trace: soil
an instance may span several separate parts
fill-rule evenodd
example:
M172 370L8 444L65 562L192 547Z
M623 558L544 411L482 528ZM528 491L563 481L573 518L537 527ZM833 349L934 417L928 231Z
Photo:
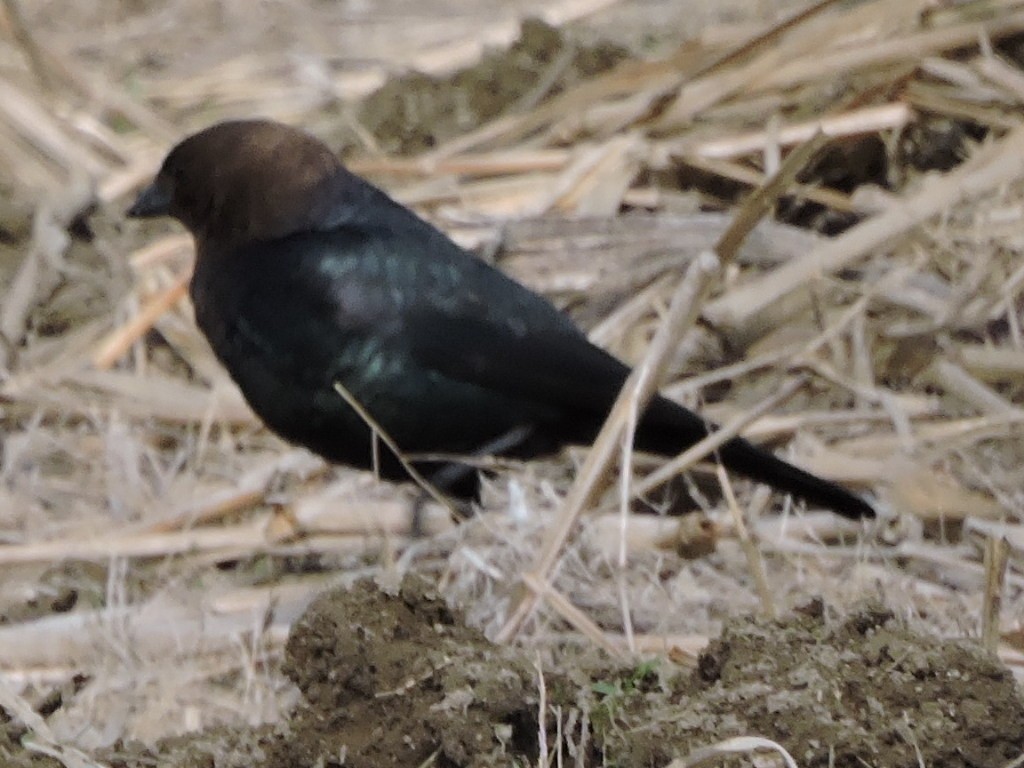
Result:
M986 767L1003 765L1019 755L1024 723L1024 705L1010 672L972 643L943 640L914 633L885 609L870 605L841 618L831 617L818 601L779 621L733 620L701 656L695 670L660 659L626 665L587 653L575 659L551 659L549 650L497 647L472 628L424 580L411 576L393 593L368 581L318 597L292 631L283 668L302 693L302 702L285 723L253 729L222 730L168 741L151 750L126 744L101 757L111 766L247 766L266 768L305 766L501 766L537 764L542 746L565 762L581 757L585 765L658 766L731 737L765 735L779 742L802 766ZM10 766L57 765L53 760L16 747L21 732L9 723L0 740Z
M449 77L439 78L416 73L393 79L361 103L358 116L361 127L371 133L378 148L390 154L413 154L427 150L452 137L477 127L500 115L508 115L563 91L570 86L609 69L629 56L627 48L605 41L589 44L577 41L560 30L534 18L523 22L518 40L506 51L488 53L480 62ZM342 136L340 140L358 144L358 136Z

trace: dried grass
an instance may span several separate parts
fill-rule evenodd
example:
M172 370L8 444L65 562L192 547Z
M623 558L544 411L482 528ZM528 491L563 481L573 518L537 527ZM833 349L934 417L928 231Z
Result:
M504 269L577 312L595 340L634 362L662 330L662 361L636 368L648 386L627 391L609 426L621 427L658 379L671 395L693 400L722 381L733 384L708 415L777 444L806 467L876 494L889 520L871 531L813 512L761 516L766 499L741 486L701 521L623 516L596 492L620 452L618 433L602 436L568 494L556 462L513 467L488 488L486 514L457 529L439 507L427 509L427 539L409 537L409 492L324 464L264 433L193 327L184 288L190 271L188 241L176 232L143 244L116 212L177 136L225 115L268 115L320 129L355 118L336 107L384 82L393 63L357 66L323 52L326 11L305 8L306 55L254 50L239 32L191 73L180 61L157 74L132 64L131 52L163 50L183 1L93 30L90 44L66 21L24 16L7 0L0 33L0 166L16 186L0 212L0 229L14 234L0 300L0 411L7 429L0 468L1 660L4 685L29 699L83 671L91 676L49 743L82 738L76 727L101 711L122 713L109 733L89 732L91 743L271 717L288 697L270 671L290 624L319 589L364 575L390 580L411 567L436 574L477 623L507 641L518 631L539 643L594 643L612 653L662 651L691 660L725 614L779 610L821 593L836 607L876 595L932 632L985 635L1020 675L1024 532L1020 444L1024 335L1021 330L1024 185L1024 75L994 47L1024 30L1016 3L823 2L752 35L717 26L653 61L631 60L549 98L526 98L515 110L412 158L375 155L371 140L350 162L469 244L501 243ZM916 127L942 118L985 126L990 136L953 170L905 176L892 192L794 184L793 148L821 133L834 144L869 135L892 147ZM440 74L479 58L482 43L507 44L519 26L506 18L463 35L424 24L421 44L403 48L404 62ZM656 179L693 170L761 191L782 166L785 183L736 212L689 214L694 201ZM833 239L757 220L784 192L864 219ZM668 309L678 274L716 246L726 268L707 301L691 303L706 325L687 329L685 308ZM66 231L92 202L102 206L94 242L75 245ZM54 601L70 588L79 598L75 610L16 613L28 604ZM764 416L753 404L792 390L791 411ZM609 2L557 4L550 12L564 22ZM160 719L170 694L188 702L180 719ZM112 46L99 67L85 65L93 46ZM1009 545L1006 579L992 578L1002 567L996 543ZM722 241L734 221L745 221L741 237ZM610 221L624 206L647 212ZM654 485L627 477L638 495ZM723 355L721 338L742 356ZM531 597L516 603L519 582Z

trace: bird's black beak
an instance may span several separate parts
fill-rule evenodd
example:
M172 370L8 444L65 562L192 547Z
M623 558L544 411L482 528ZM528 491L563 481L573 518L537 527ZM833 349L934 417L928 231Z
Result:
M145 188L139 195L127 212L127 216L134 218L149 218L170 215L171 195L165 185L159 185L155 182Z

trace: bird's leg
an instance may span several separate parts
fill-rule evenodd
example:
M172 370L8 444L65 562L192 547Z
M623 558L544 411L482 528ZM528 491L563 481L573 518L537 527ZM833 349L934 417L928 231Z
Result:
M427 474L427 480L434 488L446 494L468 482L473 483L478 468L472 464L451 462L443 465L432 473ZM501 455L509 452L526 441L533 432L533 426L521 426L510 430L484 444L471 453L470 457L479 457ZM422 488L413 504L411 528L412 534L416 538L423 534L423 512L426 502L432 497ZM459 501L452 504L460 519L466 519L472 515L471 501ZM456 493L457 496L475 496L477 493L467 494ZM478 481L476 491L480 490Z

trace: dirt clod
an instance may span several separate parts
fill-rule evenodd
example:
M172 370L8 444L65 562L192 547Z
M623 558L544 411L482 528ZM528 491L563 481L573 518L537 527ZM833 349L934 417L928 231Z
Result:
M419 580L406 580L397 595L382 594L374 585L365 582L349 592L328 594L316 601L293 632L288 644L285 671L304 693L305 703L293 719L291 738L270 751L267 768L294 766L297 749L312 764L327 756L345 754L347 766L419 765L433 755L437 765L479 765L507 758L507 749L519 754L536 752L537 675L518 650L494 646L476 631L465 627L460 613L449 608L439 596Z
M634 715L638 718L658 712L660 739L651 742L649 753L655 764L671 758L683 742L695 745L713 733L719 738L758 734L782 743L801 766L984 766L1001 765L1021 754L1019 734L1024 733L1024 708L1010 672L974 644L917 635L881 607L869 606L835 624L813 610L777 622L735 621L703 652L694 678L677 678L665 704ZM606 744L606 752L622 756L645 744L629 737L618 746Z
M534 19L523 21L520 38L506 51L490 52L479 62L448 77L439 78L417 73L394 78L364 101L359 110L359 123L373 135L380 149L392 154L411 154L428 150L448 139L477 127L529 99L530 103L561 92L570 86L609 69L629 56L626 48L606 41L596 44L576 43L561 30ZM537 91L538 82L548 84L544 91Z

